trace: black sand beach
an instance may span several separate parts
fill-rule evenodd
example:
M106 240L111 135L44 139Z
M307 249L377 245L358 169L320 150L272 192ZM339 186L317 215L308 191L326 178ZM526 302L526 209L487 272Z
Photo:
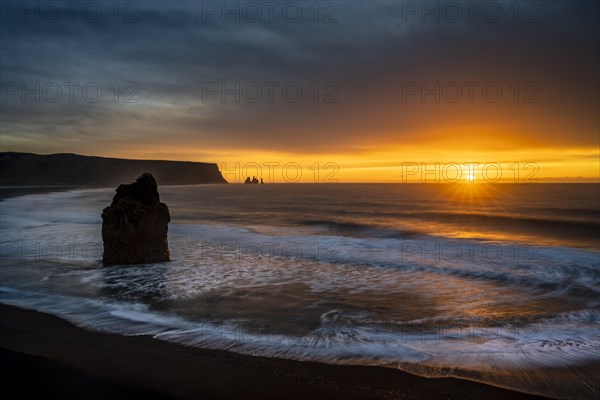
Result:
M541 398L473 382L454 379L426 379L395 370L372 367L336 366L314 363L246 356L224 351L194 349L159 341L146 336L128 337L86 331L54 316L9 306L1 305L0 352L2 356L2 392L10 399L45 398L77 398L100 399L114 398L177 399L440 399L528 399Z

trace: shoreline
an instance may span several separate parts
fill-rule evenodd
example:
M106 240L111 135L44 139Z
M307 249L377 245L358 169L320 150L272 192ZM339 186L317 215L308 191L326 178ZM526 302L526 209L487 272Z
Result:
M59 398L87 397L92 398L129 398L133 397L191 399L238 399L242 398L287 399L430 399L540 399L544 398L467 380L452 378L425 378L394 369L364 366L343 366L237 354L222 350L200 349L164 342L147 336L125 336L87 331L52 315L0 304L0 352L4 359L3 386L12 398L30 397Z
M62 192L72 190L82 189L82 186L0 186L0 202L7 199L36 194L44 194Z

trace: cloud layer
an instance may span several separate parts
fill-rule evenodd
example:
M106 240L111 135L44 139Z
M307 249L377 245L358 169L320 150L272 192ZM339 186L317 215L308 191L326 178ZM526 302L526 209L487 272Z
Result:
M442 2L321 2L317 12L313 2L120 2L118 9L107 2L84 2L74 8L59 2L33 2L28 11L17 2L3 2L0 47L0 67L2 84L1 125L3 150L51 152L60 151L109 154L116 149L155 149L172 146L214 151L272 151L309 154L367 152L398 146L451 147L477 151L567 147L571 148L598 147L598 3L583 1L472 3L456 2L453 9Z

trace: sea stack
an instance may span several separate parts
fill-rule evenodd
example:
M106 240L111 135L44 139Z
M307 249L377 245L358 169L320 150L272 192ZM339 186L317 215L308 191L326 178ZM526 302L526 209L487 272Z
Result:
M167 240L168 224L171 220L167 205L160 202L156 181L150 173L144 173L134 182L130 184L121 184L117 189L110 206L104 209L102 215L103 222L102 233L104 248L103 263L106 265L152 263L169 261L170 257Z

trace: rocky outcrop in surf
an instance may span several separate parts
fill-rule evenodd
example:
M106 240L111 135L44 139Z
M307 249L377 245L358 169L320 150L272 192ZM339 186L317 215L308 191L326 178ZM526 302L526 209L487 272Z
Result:
M160 202L156 181L150 173L144 173L134 182L130 184L121 184L117 189L110 206L104 209L102 215L103 222L102 229L104 248L103 263L106 265L152 263L170 261L167 237L168 227L170 216L167 205Z

